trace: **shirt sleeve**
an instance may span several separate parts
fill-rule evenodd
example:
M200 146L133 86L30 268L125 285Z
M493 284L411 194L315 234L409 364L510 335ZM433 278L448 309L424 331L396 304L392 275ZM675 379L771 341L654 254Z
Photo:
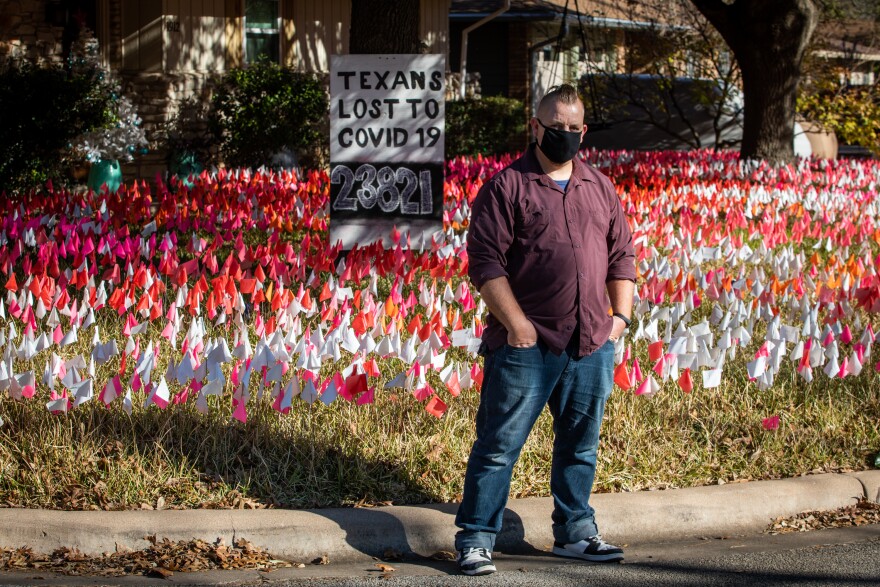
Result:
M611 208L609 228L606 239L609 253L608 268L606 281L625 280L636 281L635 255L634 251L632 233L630 229L619 198L609 180L605 185L606 192L611 202Z
M483 185L473 203L467 239L468 269L469 278L478 291L487 281L500 277L510 277L506 270L507 262L507 253L513 241L514 214L511 199L497 178Z

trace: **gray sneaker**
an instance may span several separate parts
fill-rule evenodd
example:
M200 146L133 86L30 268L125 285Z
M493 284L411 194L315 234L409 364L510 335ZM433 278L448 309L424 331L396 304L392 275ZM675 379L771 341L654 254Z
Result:
M490 552L485 548L464 548L458 551L457 561L461 572L466 575L477 576L490 574L495 572L496 568L492 561Z
M599 534L574 543L568 544L564 544L560 542L554 542L554 546L552 551L554 555L573 558L577 558L593 562L618 562L624 559L623 549L619 547L606 543Z

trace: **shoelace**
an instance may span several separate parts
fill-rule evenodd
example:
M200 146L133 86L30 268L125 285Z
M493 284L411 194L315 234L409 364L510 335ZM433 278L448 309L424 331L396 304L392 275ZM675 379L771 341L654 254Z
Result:
M602 538L601 534L596 534L590 541L596 545L597 550L606 550L609 546Z
M489 558L488 553L488 549L484 548L469 548L464 550L464 559L468 558L475 553L479 554L484 558Z

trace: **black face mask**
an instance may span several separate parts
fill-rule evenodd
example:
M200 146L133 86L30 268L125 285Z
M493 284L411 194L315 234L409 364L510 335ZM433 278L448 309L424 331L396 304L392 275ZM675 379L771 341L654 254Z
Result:
M573 132L563 131L545 126L541 121L536 119L539 125L543 127L545 131L539 147L546 157L552 162L558 164L563 164L572 160L578 151L581 140L581 134L578 130Z

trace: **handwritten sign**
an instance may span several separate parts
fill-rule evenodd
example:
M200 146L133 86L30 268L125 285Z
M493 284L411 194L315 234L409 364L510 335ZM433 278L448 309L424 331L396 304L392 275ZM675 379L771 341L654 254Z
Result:
M330 91L331 95L330 137L331 171L330 235L332 243L342 239L344 248L372 243L381 238L386 246L391 246L390 234L394 226L402 233L409 233L412 244L442 228L445 106L445 57L441 55L340 55L331 57Z

